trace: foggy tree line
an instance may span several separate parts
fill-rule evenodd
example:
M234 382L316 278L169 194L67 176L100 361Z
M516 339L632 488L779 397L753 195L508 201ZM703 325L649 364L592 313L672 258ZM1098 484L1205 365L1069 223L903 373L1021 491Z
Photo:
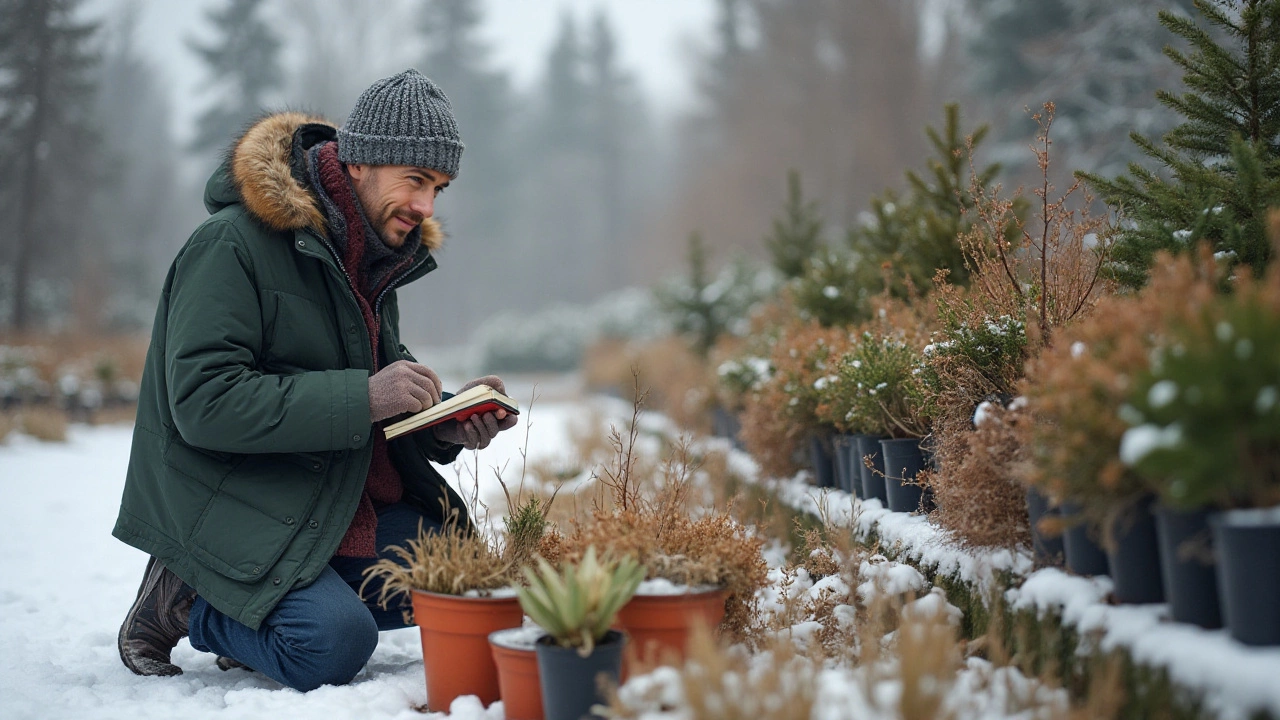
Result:
M409 336L453 342L499 308L531 310L554 301L584 302L622 284L645 284L681 265L689 233L701 232L713 265L740 253L763 257L763 236L786 195L788 173L795 171L834 229L860 223L872 196L902 184L902 173L928 152L923 127L941 122L945 102L959 101L968 126L993 122L992 153L1017 175L1032 124L1022 108L1057 101L1063 166L1107 173L1134 158L1127 131L1157 132L1171 121L1153 99L1154 88L1176 86L1160 47L1171 41L1154 20L1156 6L1186 8L1190 0L1002 2L998 0L714 0L716 21L699 36L696 106L674 120L659 120L619 55L616 33L602 9L584 18L564 12L533 87L517 90L482 37L483 0L426 0L357 4L334 0L217 0L205 12L207 32L186 42L202 67L196 124L186 141L172 133L172 89L136 39L139 4L122 0L107 20L89 13L83 0L0 0L0 210L7 217L0 249L0 328L145 330L168 262L201 217L202 183L244 124L268 108L310 109L339 124L364 86L412 64L437 81L452 99L467 147L459 179L441 199L438 212L449 235L438 272L404 291L402 322Z

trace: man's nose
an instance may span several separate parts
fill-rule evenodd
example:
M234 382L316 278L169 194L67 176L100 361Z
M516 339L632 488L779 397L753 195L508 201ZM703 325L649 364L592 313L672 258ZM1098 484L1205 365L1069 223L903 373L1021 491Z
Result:
M410 208L413 212L425 218L432 217L434 210L434 192L430 191L426 193L415 193L411 201Z

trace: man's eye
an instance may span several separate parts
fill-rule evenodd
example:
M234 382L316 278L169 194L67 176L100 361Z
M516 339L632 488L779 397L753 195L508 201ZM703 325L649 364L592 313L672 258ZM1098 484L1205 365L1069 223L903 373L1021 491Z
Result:
M445 188L443 187L436 187L433 193L437 196L444 192Z

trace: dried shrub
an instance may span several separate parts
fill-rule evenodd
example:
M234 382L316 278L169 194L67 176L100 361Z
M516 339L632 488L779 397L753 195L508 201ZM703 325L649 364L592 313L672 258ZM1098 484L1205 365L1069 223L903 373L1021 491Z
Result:
M956 452L956 443L949 447L951 461L944 464L945 471L933 472L923 481L932 489L936 507L930 518L961 543L981 547L1013 547L1030 542L1024 487L1020 480L1025 451L1018 425L1023 419L1020 411L1003 409L997 406L986 413L986 420L978 427L954 437L963 438L962 452Z
M710 363L696 353L680 338L672 336L646 342L601 341L587 350L584 360L583 372L589 389L608 391L630 401L636 400L637 387L647 389L646 407L662 412L683 428L696 432L708 433L711 428L710 410L715 400L715 382ZM639 386L635 381L634 374L639 375Z
M636 474L635 443L640 404L635 403L630 433L625 439L614 431L615 455L612 462L600 471L598 484L607 492L610 502L598 502L590 516L573 522L573 528L560 544L562 562L577 562L593 544L608 557L632 556L646 568L646 578L663 578L684 586L717 585L727 590L726 613L721 629L736 638L744 635L754 616L755 592L767 582L767 568L762 554L763 540L735 519L731 509L706 511L696 516L691 511L692 478L698 469L685 441L679 442L659 471L659 477L646 480Z
M12 432L16 431L19 425L16 414L5 412L0 412L0 443L4 443Z
M1031 461L1023 467L1023 479L1052 497L1080 502L1085 515L1102 522L1116 505L1144 491L1140 478L1120 461L1120 441L1128 426L1121 413L1138 376L1148 368L1152 350L1166 341L1169 325L1202 314L1217 293L1218 271L1211 255L1204 251L1197 258L1164 256L1155 264L1148 286L1136 296L1115 296L1103 299L1092 316L1061 331L1057 342L1030 362L1023 389L1031 419L1019 427Z
M36 406L24 409L17 416L18 428L24 433L45 442L65 442L67 438L67 429L68 425L66 415L62 410L53 408Z
M1151 353L1149 367L1136 378L1121 416L1131 425L1120 442L1120 460L1146 478L1160 493L1165 502L1181 507L1268 507L1280 502L1280 265L1272 264L1262 279L1254 280L1248 267L1238 266L1231 292L1217 296L1194 315L1168 325L1168 338Z
M734 637L741 637L754 618L755 591L764 586L767 578L767 569L762 555L763 539L756 536L727 512L714 512L695 518L680 511L664 514L661 508L672 501L661 497L652 504L644 503L642 507L599 511L587 521L575 523L573 530L564 540L562 560L576 562L590 545L595 545L607 554L635 557L646 569L646 578L665 578L675 583L692 586L717 585L727 590L726 613L721 629Z
M1023 221L1014 210L1020 193L1006 199L974 180L972 184L977 220L960 239L972 283L967 293L946 286L940 277L937 304L941 326L930 351L926 384L938 410L932 442L940 470L932 479L939 522L959 541L980 545L1011 546L1027 539L1023 510L1024 492L1019 480L1023 455L1022 436L1014 430L1016 417L1003 411L1017 391L1027 361L1055 343L1055 333L1088 315L1110 288L1101 278L1109 247L1108 220L1089 216L1090 199L1078 180L1056 199L1049 177L1053 103L1032 117L1040 125L1034 149L1043 182L1033 190L1033 218ZM991 427L975 429L975 410L984 402L991 403Z

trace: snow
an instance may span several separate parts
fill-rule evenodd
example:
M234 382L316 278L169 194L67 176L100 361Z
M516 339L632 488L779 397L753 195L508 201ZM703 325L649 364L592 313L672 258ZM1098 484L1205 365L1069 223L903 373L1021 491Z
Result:
M1167 670L1173 683L1202 694L1206 708L1224 720L1248 717L1263 709L1273 716L1280 715L1280 648L1251 648L1232 640L1226 630L1206 630L1189 624L1169 622L1167 605L1107 605L1106 598L1112 587L1108 578L1079 578L1055 568L1046 568L1032 573L1020 587L1008 591L1006 597L1014 608L1058 613L1066 624L1073 626L1105 652L1124 647L1137 662Z
M528 625L524 627L497 631L490 634L490 643L517 650L533 650L538 640L547 633L542 628L535 625Z
M1178 386L1174 381L1166 379L1156 383L1148 390L1148 402L1151 407L1157 409L1165 407L1176 399L1178 392Z
M642 581L636 591L636 595L645 596L670 596L692 594L712 591L719 588L715 585L706 585L692 586L676 583L664 578L653 578Z
M1126 466L1134 466L1155 450L1174 448L1180 444L1182 437L1182 430L1179 424L1175 423L1164 427L1152 424L1145 424L1130 428L1122 436L1120 451L1120 459Z
M1223 513L1223 524L1232 527L1255 527L1272 526L1280 523L1280 505L1275 507L1231 510Z

